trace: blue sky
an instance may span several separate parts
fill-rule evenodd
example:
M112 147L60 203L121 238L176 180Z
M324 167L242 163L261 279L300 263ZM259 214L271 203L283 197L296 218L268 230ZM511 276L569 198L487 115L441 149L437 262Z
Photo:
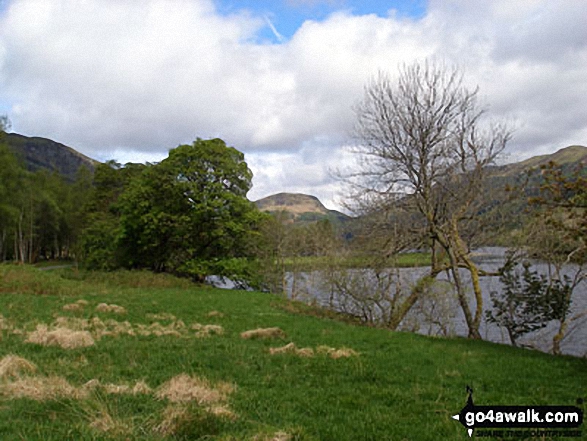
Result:
M340 207L345 191L332 172L338 169L352 169L358 160L349 150L355 117L352 109L363 96L364 86L381 70L397 76L398 66L431 58L461 69L469 86L476 87L492 119L511 121L516 130L507 150L512 160L552 152L571 144L587 145L587 2L570 0L418 0L392 1L322 0L0 0L0 113L10 117L13 132L54 139L98 160L114 159L123 163L161 160L172 147L200 138L219 137L243 152L254 174L251 200L280 192L301 192L317 196L330 208Z
M331 14L338 11L345 11L353 15L362 15L373 14L383 17L388 17L393 9L396 16L416 19L422 17L426 10L426 2L422 0L365 1L355 0L214 0L219 12L225 15L250 11L256 15L267 18L269 24L258 33L258 38L262 41L277 43L282 43L281 36L286 40L292 37L302 24L307 20L320 21L325 19Z

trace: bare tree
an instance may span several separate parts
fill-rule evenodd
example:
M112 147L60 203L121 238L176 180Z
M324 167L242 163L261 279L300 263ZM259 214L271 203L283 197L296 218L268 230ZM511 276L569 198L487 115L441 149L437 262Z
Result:
M464 86L462 76L457 69L449 69L431 61L402 67L396 83L388 74L382 73L367 85L364 98L356 109L356 152L359 156L359 170L348 177L353 189L352 198L355 208L362 212L385 209L402 205L405 210L418 214L420 218L403 227L407 230L420 226L421 240L432 249L431 273L427 276L435 278L441 271L448 271L454 284L468 327L469 337L480 338L479 327L482 319L483 303L479 278L483 273L472 260L461 232L465 223L474 216L486 169L504 149L511 134L504 124L484 123L485 111L478 106L477 89L469 90ZM471 306L467 295L468 287L475 295L475 305ZM415 304L418 296L416 292L408 299ZM468 282L459 268L471 274Z

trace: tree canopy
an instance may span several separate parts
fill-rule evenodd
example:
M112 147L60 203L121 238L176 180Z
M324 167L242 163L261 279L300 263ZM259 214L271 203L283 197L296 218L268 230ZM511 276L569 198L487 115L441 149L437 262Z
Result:
M168 157L159 163L140 167L128 164L122 168L113 163L96 169L97 186L94 206L107 210L89 227L97 229L85 239L90 252L104 252L100 235L109 234L115 245L107 254L114 266L186 273L199 280L207 275L220 272L219 261L246 257L251 236L255 235L261 214L245 196L251 187L252 173L248 167L241 152L218 139L206 140L198 139L190 145L181 145L171 150Z

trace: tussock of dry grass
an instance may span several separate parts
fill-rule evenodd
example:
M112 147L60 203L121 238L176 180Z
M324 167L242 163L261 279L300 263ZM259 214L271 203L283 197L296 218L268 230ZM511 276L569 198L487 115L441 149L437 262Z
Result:
M289 441L292 439L290 435L285 432L279 431L281 432L276 432L273 436L272 440L270 441Z
M260 328L246 331L241 333L240 336L245 339L263 338L284 338L286 335L284 331L277 327L271 328Z
M161 421L153 427L153 431L165 436L171 436L177 433L181 427L194 421L199 416L193 413L193 409L190 409L189 403L171 403L163 411ZM215 416L232 419L236 418L235 414L227 407L223 405L213 405L203 409L207 412Z
M360 355L352 349L343 347L338 349L336 348L325 346L319 346L315 351L311 348L299 348L292 342L284 346L269 349L270 355L285 354L292 354L304 357L311 357L316 354L314 353L325 354L334 359L351 357Z
M142 324L137 325L137 334L145 336L153 335L158 336L165 336L167 335L179 337L186 335L187 331L186 325L183 321L179 320L180 321L174 321L169 324L165 326L158 322L155 322L147 326Z
M123 307L118 305L112 304L109 305L105 303L101 303L96 306L95 310L98 312L109 312L117 314L126 314L127 310Z
M89 425L91 428L103 433L107 433L113 436L121 436L128 435L133 433L133 427L129 424L114 418L110 415L108 413L104 413L92 420Z
M225 315L221 312L214 310L212 311L210 311L207 315L208 317L212 317L223 318L224 316Z
M90 303L88 301L81 299L73 303L64 305L62 308L65 311L76 312L80 312L84 310L85 306L86 306Z
M236 417L225 402L234 390L234 386L223 382L212 384L208 380L182 373L174 377L159 387L155 394L156 398L169 400L170 404L165 410L161 422L153 429L157 432L166 435L170 435L176 432L180 427L193 418L188 406L192 403L202 406L204 410L216 416L225 417L232 419Z
M151 394L153 391L145 381L141 380L136 382L134 386L131 386L127 384L112 384L114 383L103 384L97 379L92 379L81 386L81 390L93 391L99 388L107 394L129 394L127 395Z
M224 328L219 325L203 325L198 323L194 323L191 327L192 330L197 330L195 336L199 338L208 337L212 335L224 335Z
M168 313L148 313L150 314L146 314L146 318L154 321L163 320L175 321L177 317L172 314Z
M82 384L82 389L90 391L92 391L99 387L101 385L99 380L95 379L91 379L83 385Z
M29 333L27 341L46 345L54 344L69 348L76 343L80 345L89 345L88 335L95 340L99 340L104 337L116 337L121 335L138 336L161 336L190 337L190 328L181 320L175 320L165 325L155 322L148 325L144 324L132 324L127 321L119 321L112 319L103 320L98 317L87 319L59 316L49 325L39 324L35 332ZM206 337L212 335L221 335L224 331L220 325L207 325L193 324L191 330L197 330L196 337ZM65 342L65 338L58 337L69 331L69 340L76 339L74 343L67 343L63 346L60 342ZM81 337L85 336L85 340ZM85 334L78 333L85 332Z
M137 381L133 387L126 384L107 384L102 386L104 391L109 394L127 394L131 395L146 394L150 394L154 391L143 381Z
M132 389L132 393L133 395L142 394L149 394L153 392L153 391L148 385L145 381L141 380L141 381L136 382L133 388Z
M21 332L21 330L17 330L12 322L4 317L4 316L0 314L0 331L12 331L13 334Z
M11 378L16 378L20 377L22 373L33 373L38 369L35 365L29 361L21 357L14 355L10 354L3 357L0 361L0 379Z
M314 357L314 350L311 348L297 348L295 344L292 342L282 347L272 348L269 349L271 355L282 354L287 353L292 354L303 357Z
M225 417L230 419L234 419L237 417L236 416L228 406L224 405L212 405L207 408L207 411L216 416Z
M84 310L84 308L82 305L75 303L71 303L73 304L67 304L62 307L62 308L64 311L75 312L80 312Z
M0 393L9 398L27 398L39 401L52 400L64 398L82 399L87 397L87 390L74 387L65 379L59 376L52 376L48 377L29 377L19 378L15 380L1 385L0 388Z
M106 406L102 405L97 409L91 409L88 413L87 417L89 421L89 425L92 429L116 438L129 439L125 436L131 435L134 431L132 422L128 421L124 421L118 418L113 417Z
M317 352L326 354L334 359L351 357L360 355L359 353L349 348L344 347L338 349L326 346L320 346L317 348Z
M282 431L278 431L273 434L261 434L257 435L252 438L252 441L291 441L292 437L287 433Z
M29 333L25 342L39 344L45 346L59 346L65 349L72 349L91 346L95 344L95 341L92 336L88 331L78 331L67 328L58 328L51 330L45 325L41 324L37 326L35 331Z
M171 402L178 403L194 401L201 405L224 403L229 394L233 392L234 387L227 383L220 383L213 385L207 380L194 376L190 376L184 373L174 377L159 387L156 393L156 397L160 399L166 399Z
M191 416L188 408L184 405L171 405L167 406L162 415L162 421L152 429L157 433L167 436L171 435L177 432L180 427L190 420Z

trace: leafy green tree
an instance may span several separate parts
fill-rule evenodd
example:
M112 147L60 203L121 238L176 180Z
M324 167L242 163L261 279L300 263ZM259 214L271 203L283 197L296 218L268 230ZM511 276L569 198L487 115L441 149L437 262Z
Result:
M122 266L122 255L125 251L121 249L119 242L122 230L121 221L121 211L119 199L132 180L139 177L144 170L150 167L150 165L135 164L128 164L124 166L114 161L108 161L98 165L95 169L91 188L77 220L82 226L82 230L79 251L79 256L89 268L109 270Z
M244 155L233 147L229 147L220 139L205 140L199 139L190 145L182 145L170 151L169 156L160 163L145 168L141 174L131 181L120 200L121 220L121 234L118 245L123 251L123 266L151 268L156 271L170 271L189 274L198 280L218 271L235 272L234 262L228 266L220 262L230 259L247 257L251 236L256 234L260 215L252 203L246 199L246 194L251 187L252 173L244 160Z
M8 120L4 117L0 117L0 222L0 262L15 257L13 246L15 237L14 236L20 212L16 197L21 193L24 186L26 172L14 154L7 145L3 141L4 130L8 128Z
M486 316L488 321L506 329L513 346L517 346L518 339L528 333L545 327L550 319L548 295L549 287L545 277L538 275L536 271L531 271L529 262L524 262L522 272L519 271L519 263L514 259L507 259L506 263L500 270L500 281L503 286L503 290L490 292L493 310L486 311Z
M547 263L549 267L549 284L556 288L551 297L553 317L558 323L558 330L553 339L553 353L560 354L560 344L567 334L570 322L584 314L580 312L572 318L569 313L574 291L587 277L587 168L585 163L577 163L574 168L564 167L552 162L540 168L541 184L539 194L529 200L531 206L537 208L533 218L526 229L525 238L526 247L531 255Z

